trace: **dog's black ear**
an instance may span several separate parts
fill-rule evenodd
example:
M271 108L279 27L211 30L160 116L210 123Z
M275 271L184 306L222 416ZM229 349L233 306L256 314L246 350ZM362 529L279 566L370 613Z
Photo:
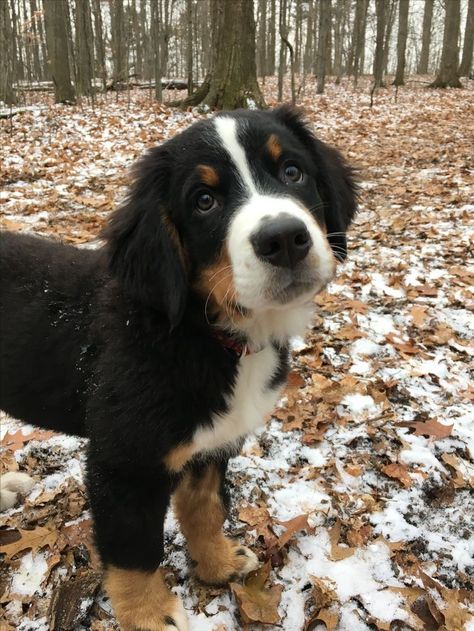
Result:
M170 161L166 147L159 147L148 152L135 166L133 172L134 180L128 196L123 206L113 213L102 235L106 242L106 249L110 271L123 287L126 293L134 299L166 314L173 329L178 324L183 314L187 296L187 278L183 253L178 234L168 214L167 205Z
M355 214L357 207L357 187L354 177L354 171L339 152L316 138L305 121L301 112L292 106L286 104L273 110L277 120L289 128L308 150L313 158L316 171L316 176L318 187L324 206L324 213L328 240L337 258L341 260L346 258L347 252L347 243L345 233Z

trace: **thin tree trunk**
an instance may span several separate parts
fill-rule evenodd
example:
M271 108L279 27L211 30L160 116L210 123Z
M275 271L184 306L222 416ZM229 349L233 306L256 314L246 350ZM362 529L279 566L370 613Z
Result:
M259 19L258 32L257 55L257 75L258 75L264 78L266 76L267 66L266 52L267 34L267 0L259 0Z
M356 12L358 9L359 13L356 25L356 38L353 73L354 75L354 82L356 86L358 79L364 70L364 64L365 44L368 8L368 0L359 0L356 6Z
M443 46L440 67L437 75L430 87L439 88L453 87L458 88L462 87L458 74L459 62L459 48L458 43L460 27L460 0L449 0L445 5L445 24L443 38Z
M162 75L162 65L160 55L160 43L161 29L159 0L151 0L151 27L150 27L153 46L153 50L155 90L155 99L160 102L162 101L162 87L161 83Z
M103 89L105 92L107 85L107 79L105 57L105 51L101 5L100 0L92 0L93 2L94 30L95 28L95 49L96 71L101 79Z
M425 0L423 19L422 45L419 64L417 70L419 74L427 74L428 72L429 57L431 40L431 30L434 4L434 0Z
M39 14L38 25L38 31L40 40L41 52L41 63L42 67L41 78L42 80L49 76L48 59L47 50L46 37L44 25L44 10L42 6L42 0L38 0L37 9Z
M47 42L50 71L55 90L55 99L57 103L73 103L75 100L75 93L71 81L71 74L68 51L67 7L66 4L67 0L43 0L46 36Z
M22 51L18 30L18 19L15 4L13 0L10 0L11 4L11 12L12 38L12 45L14 64L14 73L15 81L22 80L25 78L24 71L24 67Z
M12 105L16 103L16 98L13 87L15 64L13 45L14 38L12 29L12 25L9 6L7 2L0 2L0 48L3 52L3 60L0 66L0 100L8 105Z
M381 87L383 83L384 53L384 42L387 19L387 5L386 0L375 0L376 14L376 46L375 50L373 71L374 79L374 88Z
M188 95L191 95L193 88L193 5L192 0L186 0L186 18L187 40L186 54L187 64L187 83Z
M386 75L388 72L388 64L389 58L391 37L396 14L396 6L397 0L391 0L389 7L388 16L386 26L384 42L383 59L383 71Z
M76 0L76 52L77 73L76 71L77 80L76 89L79 94L90 96L93 94L92 82L93 76L93 45L91 17L91 9L89 4L89 0Z
M305 50L304 54L303 71L305 75L310 73L311 71L313 56L313 47L314 25L314 0L309 0L308 5L308 14L307 21Z
M398 28L397 51L397 66L395 78L393 84L397 86L404 85L404 77L406 58L406 48L408 29L409 0L399 0L399 21Z
M318 37L318 49L317 82L317 93L321 95L324 91L326 75L328 67L328 53L329 49L328 44L330 37L331 3L331 0L325 0L320 6Z
M142 78L143 76L143 49L142 32L140 24L139 13L137 7L136 0L132 0L131 11L132 11L133 29L133 39L135 42L135 70L137 77Z
M33 57L33 70L34 76L37 81L41 81L42 77L42 68L40 58L40 40L39 31L37 23L40 17L36 7L36 3L35 0L30 0L30 7L32 27L33 37L32 47Z
M110 0L111 31L112 56L113 66L113 84L115 85L126 80L125 73L125 38L124 11L123 0Z
M266 55L266 59L267 65L265 74L273 76L275 73L276 42L276 0L271 0L270 5L270 17L269 28L268 45Z
M300 73L301 51L302 29L302 3L297 1L296 5L295 28L295 35L294 58L294 67L296 72Z
M471 76L472 74L474 39L474 0L469 0L465 27L463 49L462 58L459 70L459 76Z
M279 24L280 44L279 58L278 77L278 101L283 101L283 85L285 70L285 65L286 47L283 40L287 39L288 29L286 24L287 16L287 0L280 0Z

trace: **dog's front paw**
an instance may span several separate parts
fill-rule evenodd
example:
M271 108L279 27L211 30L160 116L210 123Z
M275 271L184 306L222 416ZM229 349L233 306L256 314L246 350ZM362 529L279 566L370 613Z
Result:
M168 602L166 606L166 610L162 610L156 618L155 620L143 621L140 626L133 626L131 631L188 631L189 628L186 613L181 601L178 597L175 596L172 603ZM123 631L129 631L125 627Z
M122 631L188 631L188 625L186 613L180 598L168 589L159 570L153 573L149 573L115 568L110 568L107 572L105 582L106 588L111 598L114 610Z
M143 607L133 612L128 611L128 616L124 615L118 616L122 631L188 631L189 627L185 610L179 597L170 594L166 599L166 602L159 605L153 610L144 603ZM127 622L124 618L128 618Z
M206 583L217 585L224 584L244 576L258 567L259 563L257 556L248 548L237 543L223 536L218 542L211 542L214 544L202 550L199 559L196 563L196 573L199 579Z

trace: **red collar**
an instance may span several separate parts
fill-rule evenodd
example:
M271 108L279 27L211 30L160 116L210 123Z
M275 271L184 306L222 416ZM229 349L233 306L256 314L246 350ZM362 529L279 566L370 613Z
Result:
M223 331L218 329L214 329L213 333L215 338L217 339L224 348L232 352L239 358L243 356L250 355L252 352L248 345L246 343L237 341L228 335Z

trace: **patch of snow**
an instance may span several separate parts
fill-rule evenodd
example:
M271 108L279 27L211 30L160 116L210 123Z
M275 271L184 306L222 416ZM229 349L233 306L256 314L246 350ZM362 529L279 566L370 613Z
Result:
M339 408L347 408L344 411L356 417L362 416L366 413L370 414L370 413L374 414L378 412L378 407L371 396L357 393L347 395L341 400L341 404L337 408L339 413Z
M429 470L433 469L446 472L445 468L436 457L430 448L427 440L422 436L418 436L408 433L408 428L397 428L397 432L404 443L407 443L411 446L402 450L399 457L401 462L408 464L418 464L425 470Z
M368 357L377 355L381 349L380 345L367 338L359 338L351 344L351 349L350 354L354 357L364 356L368 356Z
M327 509L330 498L326 493L321 491L315 481L297 480L293 482L289 482L282 488L275 490L272 497L268 497L268 504L271 513L276 519L284 521L288 520L301 514L310 514L320 510Z
M19 568L15 572L12 579L11 592L21 596L32 596L40 590L43 579L44 580L48 567L44 553L40 551L34 554L30 552L22 556Z
M332 581L341 603L345 603L355 596L360 599L370 614L382 620L390 622L395 618L406 619L406 614L400 606L403 601L399 595L386 590L386 586L402 586L394 574L390 558L390 551L386 545L380 542L373 543L365 548L358 548L352 556L338 561L331 561L329 557L330 547L329 536L326 529L321 529L313 536L303 536L298 539L298 548L302 554L290 549L288 562L281 572L281 576L290 580L297 576L306 577L311 575Z

